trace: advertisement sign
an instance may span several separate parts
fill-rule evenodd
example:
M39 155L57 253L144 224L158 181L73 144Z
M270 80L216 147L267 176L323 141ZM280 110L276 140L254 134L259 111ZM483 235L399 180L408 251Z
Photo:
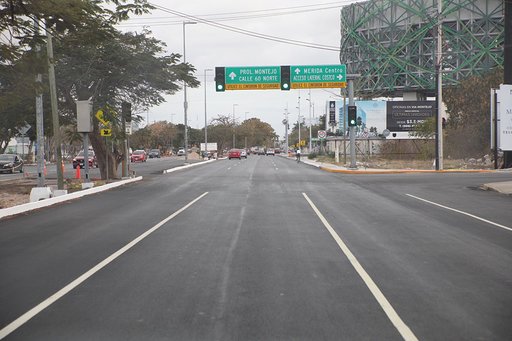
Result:
M336 121L336 102L334 101L329 101L329 123L330 125L334 125Z
M356 115L357 124L355 127L356 138L365 138L376 137L381 134L386 128L386 101L370 101L354 101L357 108ZM339 115L339 130L343 132L344 126L346 127L345 135L348 135L349 125L347 118L348 110L345 108L345 113L343 116L343 102L340 100L339 105L340 110Z
M512 151L512 85L506 85L502 84L497 92L498 96L497 104L498 126L498 148L504 151Z
M422 123L427 119L434 116L435 112L435 101L388 101L387 106L386 125L388 130L392 132L405 132L414 131L416 125Z

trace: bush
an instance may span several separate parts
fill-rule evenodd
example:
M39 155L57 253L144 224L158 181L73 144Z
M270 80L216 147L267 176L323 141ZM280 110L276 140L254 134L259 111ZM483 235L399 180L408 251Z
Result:
M318 155L314 152L308 154L308 159L315 159L317 156Z

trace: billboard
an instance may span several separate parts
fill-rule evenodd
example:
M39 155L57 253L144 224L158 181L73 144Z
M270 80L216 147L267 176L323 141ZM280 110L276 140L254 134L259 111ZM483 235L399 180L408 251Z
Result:
M356 137L361 138L377 137L379 135L386 129L386 101L354 101L357 108L357 118L358 124L355 128ZM338 127L339 131L343 131L345 126L345 135L348 135L349 128L347 119L348 111L347 112L348 104L347 104L343 113L343 102L338 100L337 105L339 109L339 117L338 121L339 123Z
M502 84L497 92L498 96L497 110L498 120L498 148L504 151L512 151L512 85L506 85Z
M435 101L387 101L387 110L386 123L387 129L393 132L407 132L414 131L417 124L422 123L429 118L435 116Z

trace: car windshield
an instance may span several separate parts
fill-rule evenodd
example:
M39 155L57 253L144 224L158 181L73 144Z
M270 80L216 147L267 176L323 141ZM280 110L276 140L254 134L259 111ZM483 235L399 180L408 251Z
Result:
M137 150L133 153L136 154L142 154L145 152L141 150Z
M151 152L155 152L157 153L160 151L157 149L152 149Z
M0 161L13 161L14 159L14 155L13 155L4 154L0 155Z

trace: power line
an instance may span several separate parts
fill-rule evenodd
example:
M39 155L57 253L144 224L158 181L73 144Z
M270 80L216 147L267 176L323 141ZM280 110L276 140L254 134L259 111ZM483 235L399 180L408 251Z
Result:
M339 52L340 48L336 46L325 45L289 39L259 33L223 24L218 23L214 21L209 20L177 11L158 5L152 4L152 6L164 12L172 14L188 20L191 20L211 26L225 30L258 38L293 45L312 48Z
M222 13L201 15L196 15L196 16L204 19L208 18L217 22L224 21L230 21L252 19L271 17L296 14L303 13L307 13L337 8L342 8L337 1L338 5L325 7L318 7L323 4L315 5L300 6L274 9L239 12ZM181 25L180 16L175 16L169 17L159 17L141 18L131 19L132 23L126 23L121 26L141 26L137 21L143 21L156 20L151 25ZM311 7L314 6L317 8L309 9L303 9L288 11L282 11L284 10L307 7ZM173 22L168 19L173 19L176 18Z

